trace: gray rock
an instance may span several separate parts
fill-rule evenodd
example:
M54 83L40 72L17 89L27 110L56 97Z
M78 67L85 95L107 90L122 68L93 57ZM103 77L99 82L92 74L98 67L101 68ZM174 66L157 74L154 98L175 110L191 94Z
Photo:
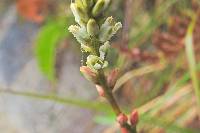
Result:
M17 15L15 8L12 5L9 9L8 13L6 13L4 18L1 20L3 21L0 26L1 30L2 29L0 33L1 37L0 38L0 84L5 87L9 87L10 84L15 80L16 76L24 66L31 57L32 49L31 50L32 44L32 43L38 30L38 26L30 23L25 22L20 24L16 17Z

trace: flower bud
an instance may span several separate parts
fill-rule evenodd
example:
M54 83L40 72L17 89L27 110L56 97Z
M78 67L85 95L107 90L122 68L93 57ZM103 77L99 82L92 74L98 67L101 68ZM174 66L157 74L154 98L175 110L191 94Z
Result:
M100 57L103 61L106 57L108 51L110 47L110 44L108 40L107 42L105 42L102 46L101 45L99 49Z
M130 116L130 122L132 126L136 126L137 122L138 124L139 115L137 111L135 110L133 110Z
M93 0L82 0L84 6L89 9L90 8L93 6L94 2Z
M87 12L86 9L86 7L83 1L85 0L75 0L75 3L80 7L86 12Z
M88 23L87 24L87 31L90 36L96 36L99 32L99 27L95 20L93 19L89 19Z
M81 6L79 6L79 5L75 3L71 3L70 7L74 16L75 16L75 21L81 25L84 25L82 24L83 22L86 23L87 22L89 18L88 17L88 16Z
M81 49L85 52L92 52L92 50L89 46L82 44L81 45Z
M103 97L105 96L105 93L103 87L99 85L96 85L96 88L100 96Z
M111 71L107 78L107 82L110 87L113 88L115 85L118 78L119 73L119 69L115 69Z
M128 119L128 117L124 114L122 113L118 115L117 118L117 122L122 126L127 123Z
M99 40L102 42L108 41L109 40L111 35L112 35L112 31L113 31L112 27L107 27L107 29L103 31L102 30L99 36Z
M92 67L96 70L98 70L102 68L102 65L98 63L97 63Z
M121 128L121 133L129 133L127 129L122 127Z
M77 11L77 5L75 3L71 3L70 7L72 12L75 17L75 21L78 22L79 22L80 18L80 17Z
M109 64L108 61L104 61L103 64L102 68L104 68L108 67Z
M84 76L86 79L94 83L98 83L97 77L97 73L93 71L88 67L86 66L82 66L81 68L80 66L80 71Z
M104 7L106 3L105 4L105 0L98 0L94 7L92 11L92 15L95 17L99 16L104 10Z
M113 19L113 17L108 17L105 21L100 28L99 39L102 43L103 42L110 40L112 36L116 34L119 29L122 28L122 24L120 22L116 23L115 22Z
M87 44L91 41L89 40L90 38L85 28L83 27L82 27L75 25L71 25L68 29L74 36L80 44Z
M93 55L89 55L87 58L87 63L86 61L87 66L95 71L96 70L98 70L104 67L104 64L105 62L101 60L101 58L97 56Z

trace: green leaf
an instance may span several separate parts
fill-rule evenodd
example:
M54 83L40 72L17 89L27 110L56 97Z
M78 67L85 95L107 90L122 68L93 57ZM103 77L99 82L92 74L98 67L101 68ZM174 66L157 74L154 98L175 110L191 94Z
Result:
M66 27L68 27L69 23L68 23L64 20L58 20L56 21L52 21L48 22L45 26L42 27L38 35L36 42L36 50L35 48L36 57L39 67L41 70L46 76L50 81L55 81L55 65L56 49L60 40L69 35L68 32L68 30L66 30Z

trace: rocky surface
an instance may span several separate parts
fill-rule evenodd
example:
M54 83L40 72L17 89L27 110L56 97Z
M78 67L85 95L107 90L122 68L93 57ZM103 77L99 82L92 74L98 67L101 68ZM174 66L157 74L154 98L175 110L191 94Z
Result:
M0 132L3 133L101 133L103 128L102 126L97 126L92 119L93 115L91 111L71 106L65 106L49 101L45 101L22 97L13 95L9 95L0 93ZM34 41L39 29L38 25L28 22L20 21L17 17L15 6L11 6L3 15L0 19L0 88L27 92L28 91L38 93L47 94L52 91L51 85L41 73L38 68L33 52ZM66 97L74 97L86 99L94 99L96 96L96 92L91 84L90 84L79 74L79 58L74 54L75 52L69 49L66 52L63 59L64 65L61 71L60 80L56 91L58 95Z

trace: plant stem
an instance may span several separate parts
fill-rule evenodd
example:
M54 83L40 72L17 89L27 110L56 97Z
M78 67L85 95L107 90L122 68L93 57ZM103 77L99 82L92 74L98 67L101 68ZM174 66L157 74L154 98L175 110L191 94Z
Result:
M115 101L114 97L112 93L112 89L109 87L108 87L107 83L103 70L100 70L99 73L99 81L104 90L105 94L105 96L108 101L111 105L113 110L117 116L121 113L121 111L118 105L117 104L116 99Z
M101 69L99 72L99 82L102 87L103 87L105 95L105 97L111 106L113 110L116 115L117 116L121 114L122 112L115 99L112 92L112 89L108 86L106 78L103 70ZM129 123L125 123L123 126L123 128L126 128L129 133L137 133L136 131L136 127L132 128L132 127Z

